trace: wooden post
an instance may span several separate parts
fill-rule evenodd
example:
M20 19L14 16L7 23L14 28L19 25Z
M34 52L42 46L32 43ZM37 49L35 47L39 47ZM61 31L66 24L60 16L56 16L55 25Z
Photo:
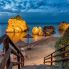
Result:
M27 38L28 42L27 41L28 46L27 44L29 50L29 35Z
M44 65L45 63L45 56L44 58Z
M21 57L21 63L22 61L21 66L22 68L24 65L24 57Z
M20 58L21 57L17 56L17 62L21 63L20 62ZM20 64L18 64L18 69L20 69ZM19 55L19 52L18 53Z
M4 40L3 44L4 44L5 53L8 51L9 47L9 40L7 36ZM8 69L10 62L10 56L9 54L9 58L6 65L6 69Z
M53 65L53 61L52 63L53 59L52 54L51 55L51 66Z
M64 61L62 61L62 68L64 68ZM65 58L65 54L66 53L62 54L62 58ZM65 50L65 48L63 48L62 51L63 53Z

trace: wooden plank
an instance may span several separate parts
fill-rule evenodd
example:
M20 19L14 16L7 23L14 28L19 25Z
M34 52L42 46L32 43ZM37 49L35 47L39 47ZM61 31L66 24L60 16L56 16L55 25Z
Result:
M24 62L12 62L13 66L15 66L19 64L22 64Z

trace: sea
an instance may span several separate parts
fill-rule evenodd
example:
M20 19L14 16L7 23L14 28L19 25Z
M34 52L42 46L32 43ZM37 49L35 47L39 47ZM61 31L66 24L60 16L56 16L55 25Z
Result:
M28 23L29 29L29 34L33 33L32 32L32 28L37 26L38 28L39 26L43 28L45 26L54 26L55 30L55 34L52 36L59 37L60 35L58 29L58 27L59 23L33 23L35 24L31 23ZM5 33L5 31L7 27L8 23L0 23L0 37L4 35ZM0 47L0 51L4 50L3 49L3 44L1 44Z

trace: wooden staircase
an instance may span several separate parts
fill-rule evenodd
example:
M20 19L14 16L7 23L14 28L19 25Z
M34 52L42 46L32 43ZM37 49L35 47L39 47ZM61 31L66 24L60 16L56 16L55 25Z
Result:
M65 53L69 53L69 50L65 51L65 48L68 47L69 45L67 45L64 47L60 49L55 51L56 51L45 57L44 57L44 61L42 65L27 65L27 66L24 66L24 57L20 50L17 46L15 46L15 45L7 35L5 35L0 38L0 44L3 43L4 47L5 54L3 59L0 65L0 69L13 69L13 66L17 66L17 68L16 69L66 69L63 67L64 62L67 62L69 60L69 56L66 57L64 56L65 55ZM14 54L17 57L17 62L12 62L10 57L11 54ZM53 64L54 62L62 62L62 66L60 67L59 66L56 66ZM58 56L63 56L63 58L60 59L60 60L53 60L53 58ZM62 52L58 54L55 54L57 52L59 51L62 50ZM46 65L46 63L50 63L51 65ZM48 59L50 59L48 60ZM55 54L55 55L54 54Z

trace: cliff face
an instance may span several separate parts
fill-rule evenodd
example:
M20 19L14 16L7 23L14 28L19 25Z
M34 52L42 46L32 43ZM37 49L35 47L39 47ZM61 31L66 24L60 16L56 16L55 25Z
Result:
M6 30L6 32L21 32L29 30L28 29L28 27L26 23L20 16L15 16L17 17L11 18L8 20L8 26Z

